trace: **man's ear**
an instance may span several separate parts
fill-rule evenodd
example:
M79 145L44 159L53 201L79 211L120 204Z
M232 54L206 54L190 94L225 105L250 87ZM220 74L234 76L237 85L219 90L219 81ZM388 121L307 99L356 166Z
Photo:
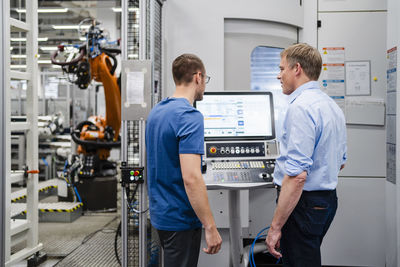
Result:
M300 64L298 63L297 62L295 66L296 74L296 75L300 75L301 74L302 68Z

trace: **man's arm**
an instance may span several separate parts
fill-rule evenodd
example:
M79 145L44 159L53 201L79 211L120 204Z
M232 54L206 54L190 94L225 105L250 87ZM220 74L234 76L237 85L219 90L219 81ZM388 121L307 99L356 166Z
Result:
M218 253L221 247L222 240L219 234L209 205L206 187L200 170L201 162L201 156L196 154L180 154L180 160L182 175L186 192L190 202L196 214L202 223L205 229L206 242L208 247L203 249L204 253L213 254Z
M266 239L266 244L268 249L272 255L278 258L283 256L276 250L280 248L281 230L284 225L300 199L307 176L307 172L303 171L303 172L296 176L291 176L285 175L283 180L278 202L267 238Z

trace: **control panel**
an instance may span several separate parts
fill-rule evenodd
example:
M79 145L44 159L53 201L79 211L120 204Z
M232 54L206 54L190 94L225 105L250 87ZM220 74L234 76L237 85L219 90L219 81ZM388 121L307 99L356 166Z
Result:
M237 183L268 182L272 182L273 178L273 173L275 165L275 160L270 159L263 161L239 161L217 162L212 162L208 163L207 169L207 173L205 176L205 181L213 183L222 183L226 182L231 183Z
M121 165L120 170L121 168L121 182L124 186L124 184L139 183L143 183L144 181L144 174L143 176L144 167L131 166L126 164L126 162L122 162Z
M207 141L205 145L206 152L203 169L203 174L206 184L241 183L258 183L263 182L272 183L273 179L273 174L275 166L275 159L278 155L278 146L276 141Z
M208 158L227 157L261 157L265 156L265 142L252 142L240 143L236 142L234 143L206 143L206 151L207 151L206 155Z
M260 158L258 159L267 158L275 158L279 155L278 150L278 145L276 141L219 141L209 141L205 143L205 154L206 158L211 159L222 159L245 158Z

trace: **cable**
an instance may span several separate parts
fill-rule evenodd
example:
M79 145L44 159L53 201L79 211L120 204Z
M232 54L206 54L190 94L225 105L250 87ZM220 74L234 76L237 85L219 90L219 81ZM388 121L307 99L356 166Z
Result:
M269 226L267 227L266 227L259 232L253 242L250 248L249 259L250 267L256 267L255 261L254 258L254 247L256 243L256 241L260 238L266 237L267 236L266 234L262 235L262 233L270 228ZM277 262L274 264L278 264L280 262L280 258L278 258Z
M149 209L148 207L146 210L140 211L136 209L132 206L131 207L131 202L132 202L137 191L139 184L136 184L136 185L132 198L129 197L129 187L130 186L126 187L125 193L127 198L127 203L129 210L130 210L138 214L144 213L148 211Z
M114 248L115 256L120 266L122 266L122 264L118 254L118 250L117 245L118 236L121 235L121 226L122 222L120 220L120 222L117 229L114 241Z

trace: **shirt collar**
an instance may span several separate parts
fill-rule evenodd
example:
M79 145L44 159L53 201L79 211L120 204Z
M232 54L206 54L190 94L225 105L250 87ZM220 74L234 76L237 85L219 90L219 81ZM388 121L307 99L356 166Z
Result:
M319 88L319 84L318 81L310 81L303 84L290 94L288 98L290 105L304 90L313 89L317 89Z

